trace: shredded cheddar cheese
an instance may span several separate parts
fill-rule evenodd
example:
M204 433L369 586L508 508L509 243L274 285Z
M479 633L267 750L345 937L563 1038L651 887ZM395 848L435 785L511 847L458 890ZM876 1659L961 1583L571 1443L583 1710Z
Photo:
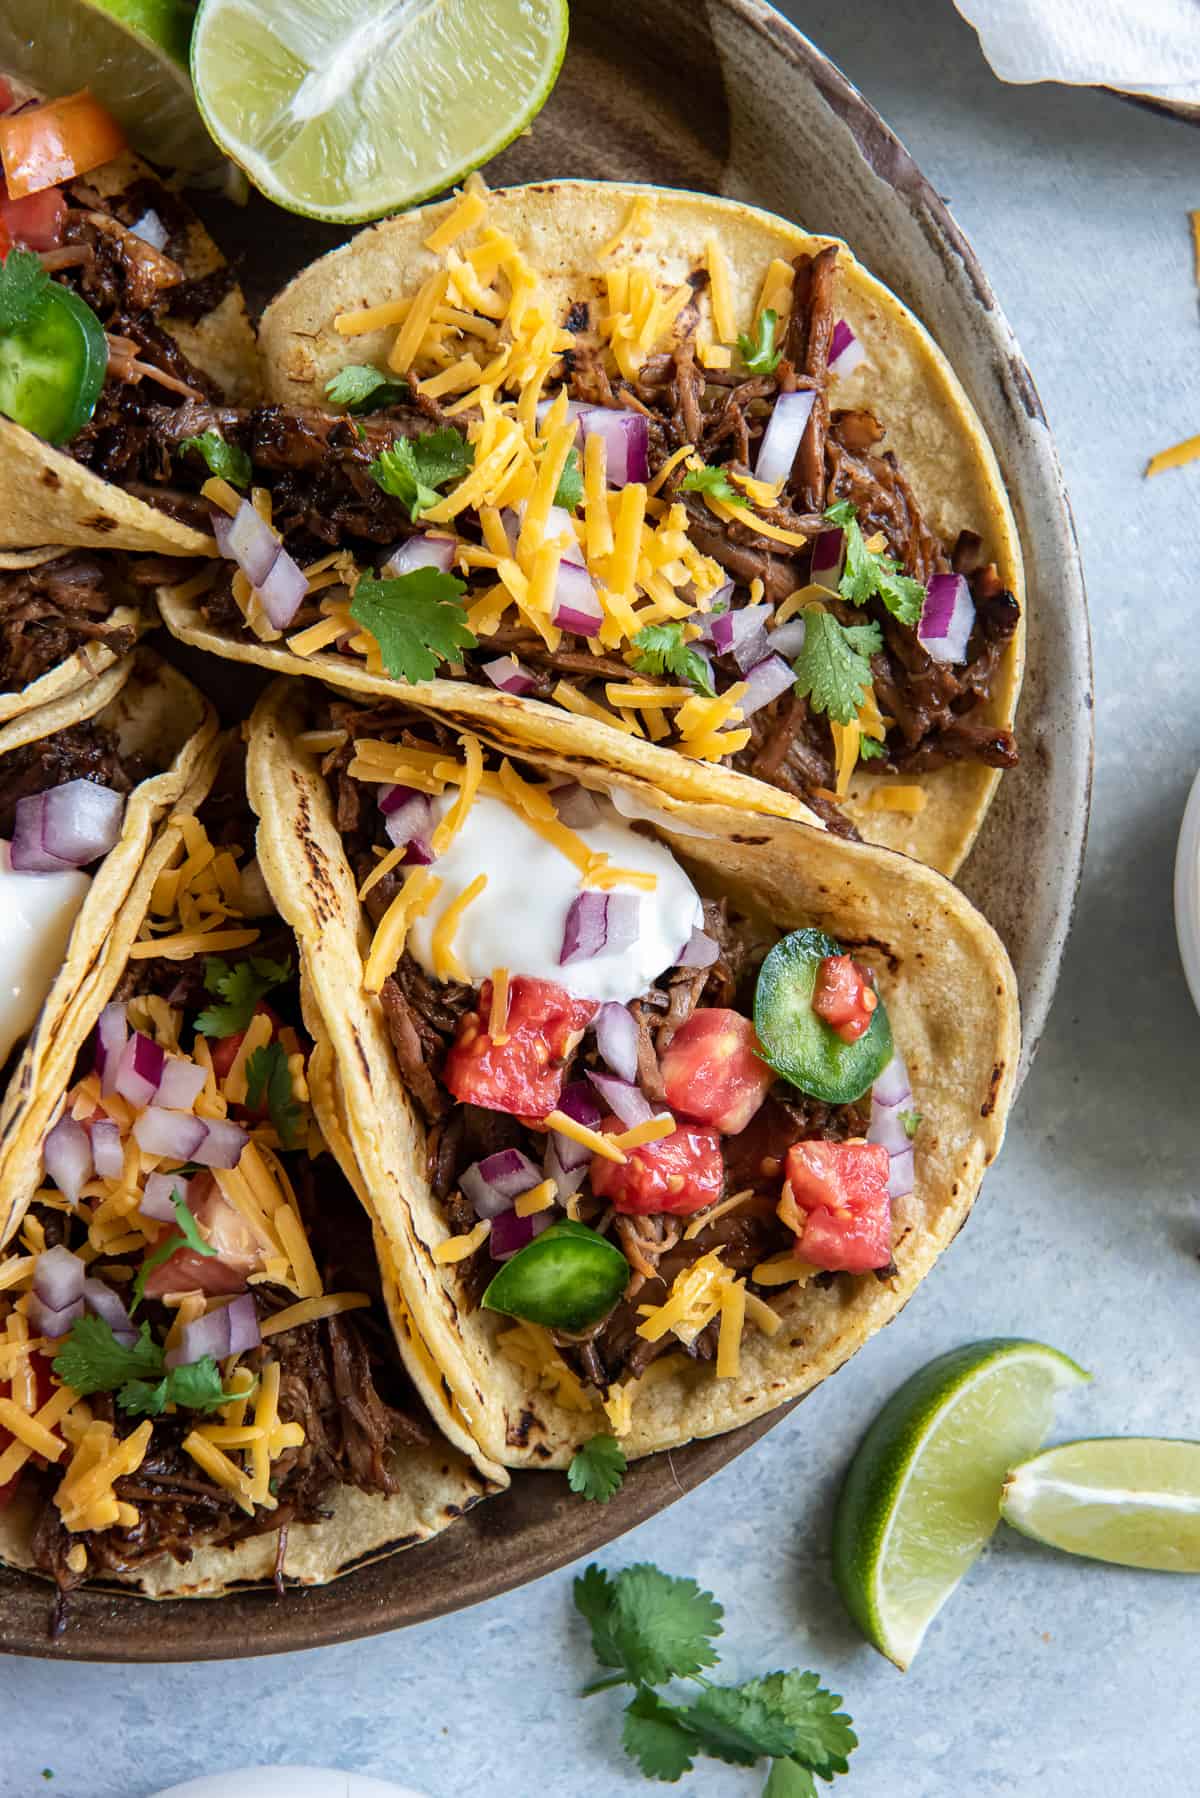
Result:
M514 1202L515 1215L522 1217L529 1216L548 1209L555 1204L557 1195L557 1185L553 1179L548 1179L528 1191L517 1196Z
M448 1237L434 1246L432 1253L435 1261L440 1264L455 1264L469 1258L487 1239L491 1230L491 1219L482 1219L469 1233Z
M613 1136L605 1135L589 1128L556 1109L548 1114L544 1121L547 1128L558 1132L592 1151L595 1155L618 1164L625 1164L628 1158Z
M485 889L488 883L487 873L480 873L444 910L432 933L432 956L434 973L438 979L469 982L468 971L455 952L453 947L458 928L466 911Z
M899 785L895 786L879 785L872 793L868 801L868 809L918 815L925 807L928 797L925 789L912 785Z
M372 1301L367 1293L350 1293L328 1294L303 1300L294 1305L287 1307L260 1321L260 1333L264 1338L309 1323L369 1306Z
M389 906L376 932L363 973L363 988L368 993L378 993L398 963L403 952L408 930L413 921L427 912L441 890L442 882L425 867L419 867L411 875Z
M628 1152L646 1144L664 1139L675 1131L676 1123L672 1114L658 1114L610 1139L622 1150Z

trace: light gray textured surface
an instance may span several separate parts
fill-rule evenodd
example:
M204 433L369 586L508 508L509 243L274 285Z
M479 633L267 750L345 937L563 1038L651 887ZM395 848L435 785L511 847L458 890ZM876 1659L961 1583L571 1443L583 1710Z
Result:
M1111 1789L1175 1798L1194 1792L1200 1725L1194 1696L1200 1656L1195 1584L1060 1560L1004 1533L933 1630L913 1672L904 1678L855 1641L829 1583L828 1544L832 1495L854 1444L888 1391L930 1356L971 1337L998 1332L1041 1335L1080 1358L1097 1380L1062 1419L1062 1435L1125 1431L1200 1435L1195 1353L1200 1247L1191 1141L1200 1034L1179 973L1169 908L1173 841L1200 743L1190 678L1197 469L1141 484L1146 453L1200 429L1200 334L1186 213L1200 202L1200 140L1193 130L1100 96L1047 88L1002 90L947 2L795 0L786 9L846 70L898 131L972 238L1035 373L1061 452L1078 519L1091 595L1098 682L1099 748L1092 840L1078 921L1056 1007L1004 1153L967 1231L900 1321L753 1452L603 1557L614 1566L645 1557L711 1584L728 1609L724 1673L743 1676L778 1665L814 1665L845 1696L863 1741L843 1790L857 1798L1073 1797ZM477 1610L386 1639L260 1663L134 1670L7 1660L0 1678L0 1798L139 1798L176 1779L256 1760L326 1761L423 1786L437 1798L479 1787L497 1798L649 1792L622 1768L616 1698L575 1699L589 1665L563 1573ZM717 1798L760 1790L753 1776L709 1764L676 1790Z

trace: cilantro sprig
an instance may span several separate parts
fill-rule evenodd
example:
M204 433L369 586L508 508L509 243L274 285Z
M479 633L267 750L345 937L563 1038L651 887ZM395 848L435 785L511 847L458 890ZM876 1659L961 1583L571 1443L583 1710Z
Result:
M923 1114L915 1110L906 1110L899 1113L899 1120L909 1141L914 1140L924 1120Z
M619 1442L609 1434L596 1434L577 1451L568 1468L567 1476L570 1489L590 1501L607 1504L619 1489L627 1469L627 1459Z
M166 1369L164 1349L152 1339L148 1322L142 1324L137 1341L129 1346L119 1342L106 1320L90 1315L76 1320L52 1364L58 1379L84 1397L99 1391L115 1391L117 1406L130 1416L159 1416L170 1403L201 1413L221 1407L242 1394L224 1390L218 1362L210 1355L183 1366Z
M396 404L407 396L409 390L407 382L395 380L376 368L368 365L348 365L331 378L325 385L326 397L332 406L352 414L369 413Z
M715 693L712 671L705 659L694 647L683 640L683 621L674 621L663 624L643 626L630 641L641 652L631 665L637 672L659 676L670 673L686 681L698 691L711 698Z
M750 505L745 493L740 492L730 481L727 471L723 467L705 464L697 468L688 468L680 484L683 491L701 493L725 503L746 508Z
M579 450L573 446L568 451L562 474L555 492L553 504L574 512L584 496L584 484L580 464Z
M246 1061L247 1103L251 1110L259 1111L265 1102L269 1116L284 1150L293 1150L299 1146L303 1136L303 1108L293 1095L292 1078L287 1055L281 1043L276 1041L256 1049Z
M413 438L399 437L371 463L369 472L378 485L387 493L401 501L413 521L439 501L438 488L462 478L474 464L474 447L451 425Z
M33 319L42 301L42 297L49 285L49 278L37 254L23 248L12 248L0 265L0 334L18 331Z
M747 371L754 374L769 374L774 373L781 359L781 352L775 349L775 334L777 323L777 312L772 309L766 309L758 317L756 334L752 337L743 333L738 334L737 345Z
M813 711L826 713L833 721L846 726L857 716L872 680L869 657L882 648L882 635L878 623L844 626L828 612L816 609L805 612L805 638L793 667L796 678L795 689L799 696L809 698Z
M196 1018L195 1027L198 1032L216 1039L246 1031L264 995L291 979L292 967L290 960L276 962L264 957L251 956L231 967L222 957L205 957L205 988L223 1002L209 1007Z
M926 590L921 582L900 573L896 561L885 554L868 550L854 507L849 501L843 500L827 506L824 516L833 524L841 527L844 535L845 555L844 568L839 583L839 594L855 606L864 606L877 595L891 614L904 624L911 627L919 623Z
M249 455L239 447L228 442L218 430L210 428L201 434L184 438L179 445L180 452L193 452L201 456L212 475L226 480L236 487L248 487L252 477L252 464Z
M439 662L456 660L460 649L476 648L477 640L467 624L461 597L466 589L463 580L427 566L390 579L360 578L350 608L351 616L376 639L386 671L399 681L414 682L432 678Z
M860 740L858 753L860 760L866 761L868 760L886 758L887 752L886 744L876 739L863 735Z
M674 1782L693 1769L698 1755L749 1768L764 1759L770 1763L763 1798L815 1798L814 1775L826 1781L845 1771L857 1740L839 1697L823 1688L816 1672L780 1671L732 1685L715 1684L704 1673L719 1661L713 1642L722 1632L722 1607L693 1580L669 1577L651 1564L640 1564L610 1576L593 1564L574 1584L575 1605L591 1628L593 1649L602 1667L613 1670L585 1688L585 1694L625 1684L636 1688L625 1711L621 1744L647 1777ZM701 1688L691 1703L673 1702L654 1689L683 1678Z

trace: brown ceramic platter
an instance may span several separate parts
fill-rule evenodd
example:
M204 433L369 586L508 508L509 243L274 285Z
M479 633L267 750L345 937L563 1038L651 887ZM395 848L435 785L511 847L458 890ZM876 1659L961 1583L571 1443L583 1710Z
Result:
M901 145L841 72L763 0L661 0L652 8L625 8L614 31L611 0L573 0L570 47L557 89L533 129L486 169L491 184L570 176L658 182L750 200L821 231L838 235L921 316L954 364L996 447L1022 535L1029 588L1028 661L1020 714L1023 766L1006 777L960 883L999 928L1018 972L1024 1016L1023 1072L1036 1048L1055 984L1082 861L1091 771L1091 668L1084 591L1068 502L1036 389L970 245ZM185 1661L297 1650L377 1633L434 1617L520 1585L594 1549L659 1511L753 1445L785 1410L741 1430L637 1463L607 1508L580 1503L561 1477L528 1473L430 1543L311 1590L233 1593L214 1603L175 1601L156 1604L84 1591L73 1596L62 1636L49 1640L50 1589L30 1578L0 1570L0 1649L67 1659ZM215 236L242 265L246 289L257 308L300 267L348 234L283 214L256 196L244 210L212 203L205 209ZM230 717L245 716L256 677L175 653Z

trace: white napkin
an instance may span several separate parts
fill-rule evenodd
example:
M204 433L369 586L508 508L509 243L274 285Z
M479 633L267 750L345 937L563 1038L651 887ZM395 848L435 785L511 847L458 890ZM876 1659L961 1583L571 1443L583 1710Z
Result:
M977 29L986 58L999 78L1016 83L1054 81L1075 85L1102 85L1163 100L1200 103L1200 0L954 0L959 12Z

